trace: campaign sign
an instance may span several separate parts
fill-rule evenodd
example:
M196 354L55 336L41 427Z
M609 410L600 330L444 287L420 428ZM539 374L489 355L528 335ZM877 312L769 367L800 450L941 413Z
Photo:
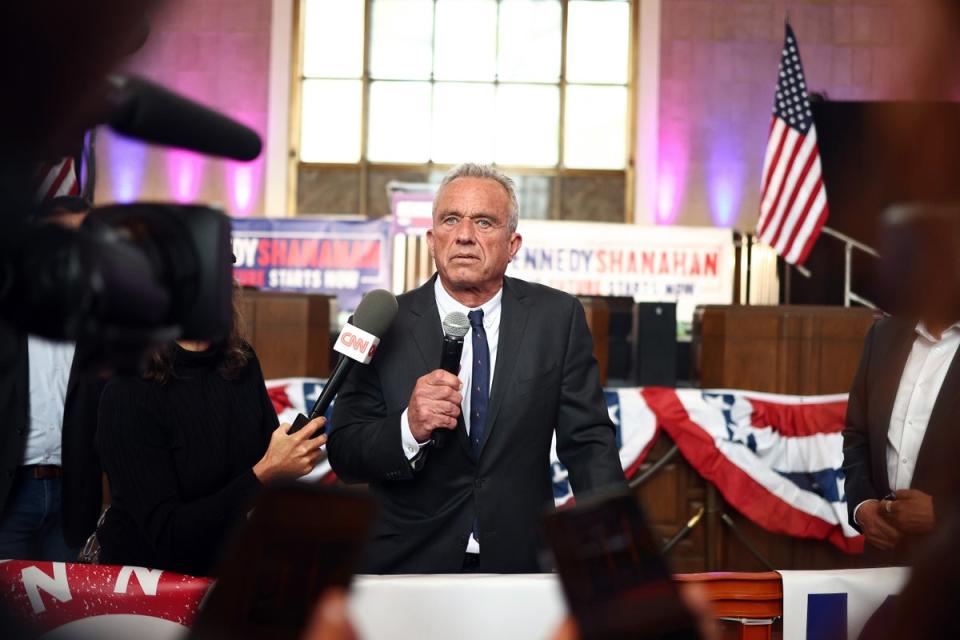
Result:
M364 293L375 288L390 288L390 220L354 221L347 220L250 218L233 220L234 275L241 285L257 288L336 295L342 310L354 310Z
M0 560L0 597L8 611L31 624L48 638L117 638L162 639L183 637L195 617L202 599L211 584L211 579L140 567L12 560Z
M732 232L728 229L685 227L655 227L626 224L521 220L518 231L523 236L523 243L506 274L554 287L575 295L592 296L623 296L650 302L677 302L677 319L689 323L695 306L701 304L728 304L733 302L734 267L735 256Z

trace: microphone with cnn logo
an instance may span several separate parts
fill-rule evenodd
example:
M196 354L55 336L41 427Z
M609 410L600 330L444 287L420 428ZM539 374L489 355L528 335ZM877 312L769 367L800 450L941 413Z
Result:
M346 378L353 365L358 362L365 365L370 363L382 336L393 322L398 310L398 304L394 294L382 289L369 291L362 299L355 312L351 323L345 324L334 347L341 356L308 416L298 415L288 433L295 433L311 420L324 415Z

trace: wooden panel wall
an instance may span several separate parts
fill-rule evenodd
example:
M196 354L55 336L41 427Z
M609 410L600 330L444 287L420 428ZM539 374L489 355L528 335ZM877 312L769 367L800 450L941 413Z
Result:
M331 353L330 334L330 296L254 290L243 290L241 306L247 337L257 354L262 366L265 378L304 377L325 377L329 374Z
M703 388L732 388L779 393L809 395L847 392L858 364L864 338L875 314L869 309L820 306L731 306L709 305L698 308L694 320L693 337L699 386Z

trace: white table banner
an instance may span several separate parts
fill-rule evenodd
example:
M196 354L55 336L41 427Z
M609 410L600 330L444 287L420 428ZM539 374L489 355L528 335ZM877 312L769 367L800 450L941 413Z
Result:
M909 569L904 567L887 568L810 571L780 571L783 583L783 640L819 640L823 638L856 640L865 624L877 609L890 597L899 593L908 578Z

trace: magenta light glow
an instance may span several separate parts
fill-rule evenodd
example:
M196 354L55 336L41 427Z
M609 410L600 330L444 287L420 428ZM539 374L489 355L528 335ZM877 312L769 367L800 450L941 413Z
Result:
M673 128L664 131L660 141L660 158L658 175L657 208L655 215L655 223L663 225L668 225L676 222L684 196L684 191L686 184L688 157L689 152L685 132L677 128Z
M178 203L190 203L195 202L199 193L205 162L203 157L194 153L182 150L169 150L167 154L167 167L170 192Z
M258 198L262 184L262 160L258 160L248 163L236 163L232 162L226 164L227 181L232 207L232 214L244 216L249 214Z
M260 195L263 187L264 155L250 162L224 162L225 181L231 206L231 214L237 216L248 216L260 201ZM238 110L233 110L228 114L233 118L258 132L262 140L264 137L263 114Z
M674 174L667 172L667 169L662 167L660 170L657 197L657 201L656 220L657 224L669 224L676 220L677 209L676 180Z

